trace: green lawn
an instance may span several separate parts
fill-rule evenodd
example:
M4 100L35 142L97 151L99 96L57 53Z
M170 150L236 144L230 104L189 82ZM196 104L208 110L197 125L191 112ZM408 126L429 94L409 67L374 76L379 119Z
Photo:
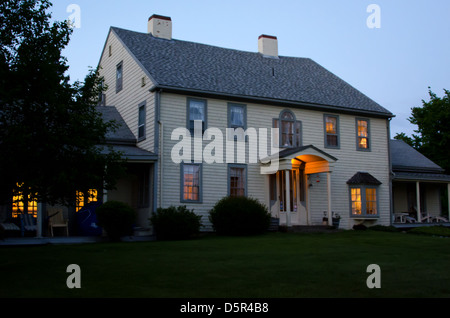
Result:
M373 231L344 231L336 233L307 234L285 233L273 233L252 237L217 237L212 235L189 241L172 241L105 243L74 245L52 245L29 247L0 247L0 297L146 297L182 298L201 297L249 298L308 297L450 297L450 238L445 238ZM81 268L81 289L69 289L66 285L68 264L78 264ZM366 271L368 264L378 264L381 269L381 289L369 289L365 282L369 275Z

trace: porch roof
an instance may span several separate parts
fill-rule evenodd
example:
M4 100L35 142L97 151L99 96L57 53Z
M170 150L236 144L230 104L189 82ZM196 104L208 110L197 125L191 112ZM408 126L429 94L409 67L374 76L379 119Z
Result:
M434 173L442 173L445 171L441 167L419 152L401 140L390 140L390 148L391 154L392 168L394 172L398 171L407 172Z
M347 181L347 184L357 184L376 185L381 185L382 183L368 172L357 172L354 176Z
M315 155L320 157L328 161L336 162L338 159L331 155L321 150L313 145L307 145L305 146L298 147L292 148L288 148L283 150L278 153L278 158L283 159L292 159L302 155Z
M432 173L410 172L396 172L394 171L393 181L422 181L437 182L450 183L450 175L448 175L440 173Z
M292 169L292 161L299 161L306 164L305 174L324 172L332 170L333 165L338 159L322 150L312 145L307 145L305 146L284 149L279 152L261 160L262 165L261 170L261 174L272 174L279 170L288 170Z
M136 138L118 111L115 106L98 106L97 110L105 121L114 121L118 125L116 129L107 133L106 138L106 145L99 145L102 154L108 154L111 149L117 152L122 152L122 158L132 162L143 162L156 161L158 158L157 154L138 147Z
M156 161L158 158L157 154L140 148L135 145L122 145L110 144L105 146L101 146L101 154L108 154L111 149L122 154L122 158L126 159L131 162L141 162Z

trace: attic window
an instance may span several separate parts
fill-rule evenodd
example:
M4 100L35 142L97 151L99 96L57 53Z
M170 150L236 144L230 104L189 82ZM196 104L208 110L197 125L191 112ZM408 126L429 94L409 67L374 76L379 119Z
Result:
M109 45L109 56L112 56L112 47L113 46Z
M120 92L122 90L123 84L123 62L120 62L116 67L116 93Z

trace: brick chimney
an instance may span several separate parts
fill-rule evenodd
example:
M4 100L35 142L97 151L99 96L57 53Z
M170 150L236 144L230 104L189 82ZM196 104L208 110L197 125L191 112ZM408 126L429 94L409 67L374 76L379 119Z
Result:
M258 41L258 51L263 55L269 57L278 57L278 44L277 37L263 34L259 36Z
M148 33L152 34L155 37L171 40L172 38L172 22L170 17L163 16L154 14L149 18L148 23Z

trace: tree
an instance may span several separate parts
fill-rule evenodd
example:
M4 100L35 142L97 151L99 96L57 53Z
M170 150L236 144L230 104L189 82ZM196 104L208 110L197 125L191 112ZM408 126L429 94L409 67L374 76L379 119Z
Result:
M11 200L12 193L20 193L43 202L69 204L73 203L76 191L97 187L113 188L117 174L121 155L113 151L106 155L102 155L97 145L105 143L105 134L116 125L111 122L105 123L96 109L99 94L102 89L97 70L90 70L83 83L76 82L72 85L66 72L68 68L67 61L61 53L69 41L72 30L67 21L50 23L51 15L48 11L52 4L47 0L5 0L0 3L0 202L5 203Z
M417 150L426 156L446 170L446 172L450 172L450 91L444 88L444 96L440 98L429 89L430 100L426 102L422 100L423 107L413 107L411 115L408 119L412 124L417 125L418 129L413 131L418 134L415 134L411 137L406 136L404 133L398 134L393 138L403 140L411 145Z

